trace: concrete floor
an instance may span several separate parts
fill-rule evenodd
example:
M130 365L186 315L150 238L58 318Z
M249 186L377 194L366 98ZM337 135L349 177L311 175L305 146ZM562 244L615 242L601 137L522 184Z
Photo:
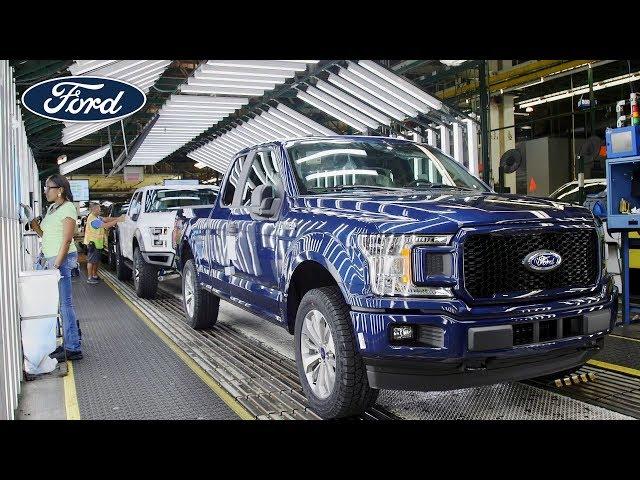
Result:
M64 390L64 378L61 374L60 369L56 368L53 372L39 376L36 380L22 382L22 390L16 415L16 419L21 420L66 420L66 414Z

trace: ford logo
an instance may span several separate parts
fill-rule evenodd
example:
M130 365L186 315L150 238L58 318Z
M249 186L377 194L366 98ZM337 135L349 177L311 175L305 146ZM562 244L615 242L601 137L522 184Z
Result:
M549 250L538 250L528 254L523 260L523 264L528 270L536 272L546 272L554 270L560 266L562 262L562 257L556 252Z
M77 76L58 78L44 81L32 86L25 91L22 97L22 104L30 111L37 115L54 120L69 122L96 122L121 119L130 115L141 109L146 104L146 94L137 87L128 83L107 78Z

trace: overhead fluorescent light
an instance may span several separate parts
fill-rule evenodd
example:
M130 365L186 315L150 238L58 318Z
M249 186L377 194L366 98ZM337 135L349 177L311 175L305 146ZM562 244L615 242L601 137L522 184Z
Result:
M336 133L294 110L281 103L280 103L275 107L279 110L284 113L301 122L314 130L324 136L332 136L336 135Z
M228 67L216 66L204 64L199 67L203 73L210 73L224 75L233 75L244 76L245 78L249 78L253 76L258 77L269 77L290 78L295 75L295 71L291 70L284 71L274 70L270 70L259 68L250 68Z
M240 88L255 89L272 90L277 85L274 83L261 83L255 82L251 83L247 82L239 82L236 80L214 81L205 79L194 79L192 78L188 80L188 85L204 87L223 88L233 88L237 87Z
M65 175L102 158L109 151L110 147L108 144L104 146L99 148L91 151L81 156L63 163L60 167L60 174Z
M285 122L295 127L303 133L303 135L311 135L314 133L308 126L297 120L285 114L277 109L273 107L269 107L268 112L276 118L280 119L283 122Z
M396 98L400 101L412 107L420 112L426 113L433 108L418 98L414 94L410 94L402 90L393 84L377 75L352 62L348 62L348 66L347 69L356 75L366 80Z
M439 60L441 63L447 66L452 66L452 67L461 65L462 64L468 60Z
M380 124L370 117L365 115L354 108L318 89L312 86L307 86L306 93L315 97L334 108L342 112L352 118L366 125L371 129L376 130Z
M297 97L309 104L350 126L360 132L365 133L367 132L367 126L362 123L320 100L302 91L298 91Z
M374 62L369 60L362 60L357 63L364 68L416 98L430 107L436 110L441 110L443 105L441 101L425 92L420 89L406 80L397 75ZM459 61L464 62L465 60Z
M70 73L75 76L82 75L105 66L119 61L117 60L75 60L75 63L69 67Z
M268 115L263 113L254 120L259 122L257 123L262 123L268 126L277 131L285 136L291 136L295 137L300 134L295 130L288 124L281 125L278 119L275 123ZM257 120L260 119L260 121Z
M390 125L391 120L386 116L357 99L322 80L318 80L315 86L320 90L331 96L356 109L379 122L388 126Z
M236 95L259 96L264 94L265 90L254 88L253 89L236 87L218 87L196 86L186 84L180 87L180 91L184 93L196 93L222 95Z
M271 108L265 112L261 114L262 117L268 119L274 123L291 132L297 136L303 136L307 135L308 129L301 128L297 125L290 122L284 120L279 116L272 114L273 111L277 112L277 109Z
M361 89L382 100L401 112L410 117L416 117L418 114L418 110L397 99L394 96L383 90L377 85L372 83L366 79L356 75L351 71L343 68L339 68L338 75L349 82L361 88Z
M304 71L307 67L305 64L297 62L280 61L272 60L208 60L207 65L227 67L254 68L272 70L297 71Z
M202 104L212 104L235 105L248 105L249 99L241 97L213 97L207 96L185 95L172 94L170 101L171 103Z
M585 85L573 88L531 99L521 101L516 104L521 108L532 107L536 105L547 103L587 93L589 92L589 85ZM631 82L640 80L640 71L611 78L605 80L593 83L593 90L596 91Z

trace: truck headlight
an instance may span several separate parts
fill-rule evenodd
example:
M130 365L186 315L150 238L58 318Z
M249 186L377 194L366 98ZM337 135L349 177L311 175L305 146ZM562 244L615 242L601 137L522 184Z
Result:
M422 296L449 297L453 296L451 289L446 287L418 286L413 284L411 268L412 247L416 245L428 245L435 246L448 244L451 239L451 235L400 235L366 234L357 236L357 243L368 262L371 287L374 294L384 296Z
M166 235L169 231L169 227L149 227L150 232L152 236Z

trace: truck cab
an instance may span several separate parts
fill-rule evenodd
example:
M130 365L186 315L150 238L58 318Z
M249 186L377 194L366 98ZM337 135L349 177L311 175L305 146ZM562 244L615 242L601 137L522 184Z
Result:
M176 214L176 210L189 205L212 205L217 195L217 189L211 186L197 185L187 186L149 186L138 189L133 193L126 212L125 221L118 225L115 259L116 272L119 279L126 280L133 278L137 295L142 298L155 298L159 277L164 276L174 271L175 250L172 237Z
M602 226L586 208L566 203L514 195L498 195L456 161L434 147L391 137L319 137L272 142L240 151L230 163L214 207L192 210L177 244L177 268L183 272L184 313L194 328L209 328L215 323L221 298L279 325L292 332L300 381L311 406L324 419L360 413L374 401L379 389L447 390L535 377L577 368L602 348L604 336L612 330L617 313L617 291L604 265Z

